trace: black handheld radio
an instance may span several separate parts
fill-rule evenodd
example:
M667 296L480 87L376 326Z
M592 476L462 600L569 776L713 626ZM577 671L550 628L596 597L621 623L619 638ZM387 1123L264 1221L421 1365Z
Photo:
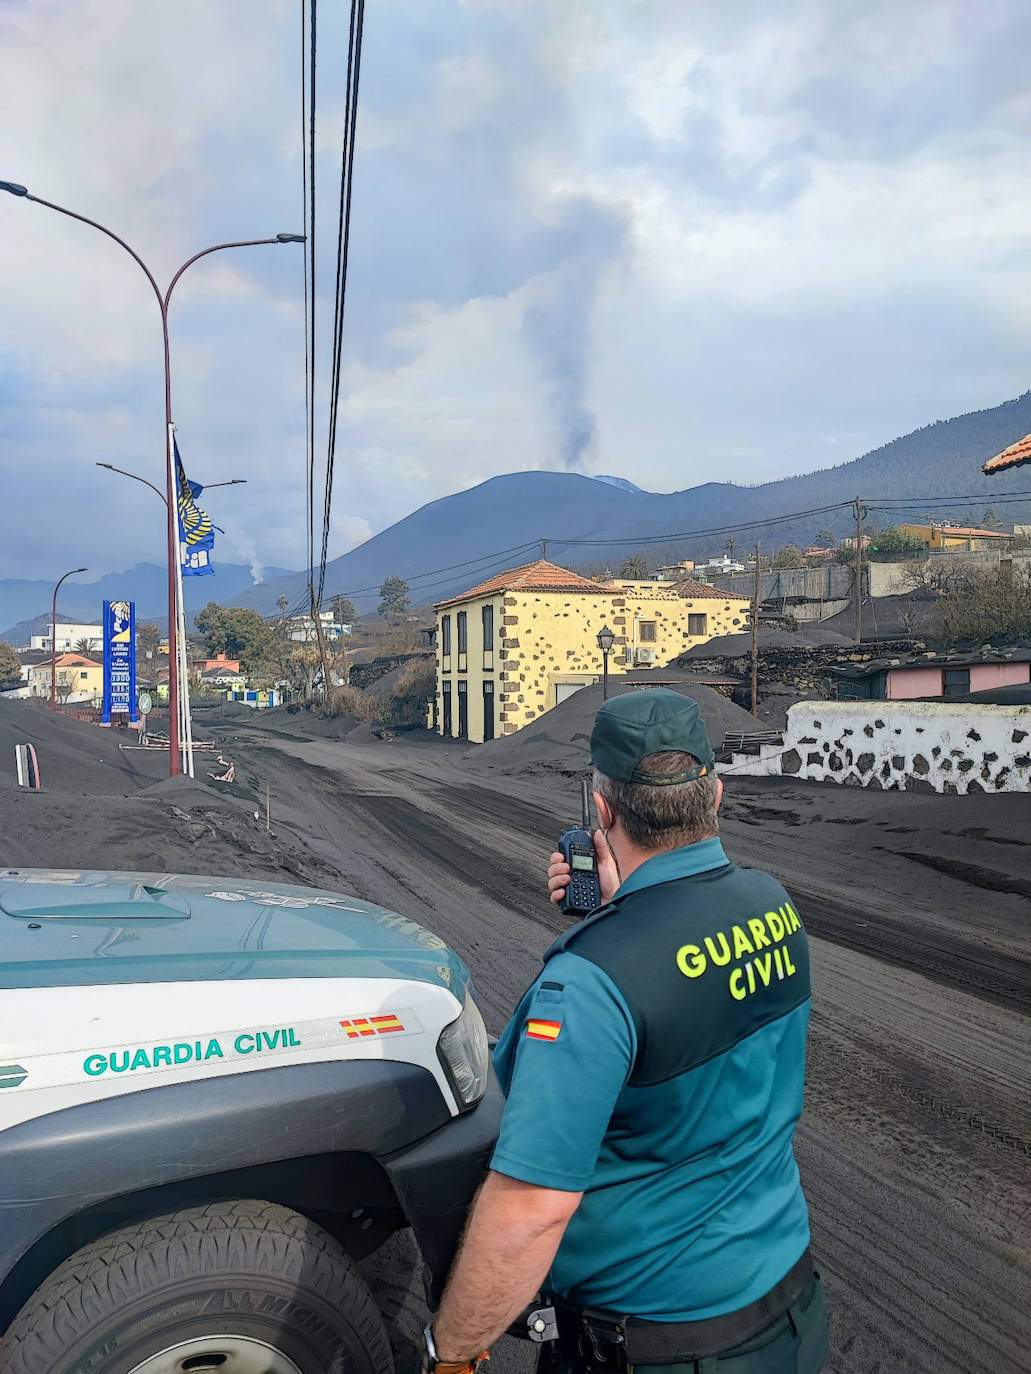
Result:
M558 849L570 867L570 880L560 909L564 914L584 916L601 905L597 855L594 845L591 827L588 784L585 780L582 784L582 826L568 830L558 840Z

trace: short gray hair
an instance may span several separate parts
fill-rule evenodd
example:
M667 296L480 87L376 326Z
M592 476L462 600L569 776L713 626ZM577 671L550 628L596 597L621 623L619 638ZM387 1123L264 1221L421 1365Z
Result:
M594 775L594 790L602 795L619 818L630 841L639 848L653 850L673 848L693 843L718 833L716 802L718 786L715 772L711 767L706 774L689 782L671 785L652 785L614 780L596 769ZM671 751L649 755L637 765L640 771L656 774L678 773L699 766L700 761L688 753Z

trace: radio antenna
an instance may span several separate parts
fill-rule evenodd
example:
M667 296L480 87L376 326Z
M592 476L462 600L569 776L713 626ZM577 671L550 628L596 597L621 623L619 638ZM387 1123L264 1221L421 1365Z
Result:
M583 829L589 833L591 832L590 802L588 782L584 779L581 784L582 796L582 805Z

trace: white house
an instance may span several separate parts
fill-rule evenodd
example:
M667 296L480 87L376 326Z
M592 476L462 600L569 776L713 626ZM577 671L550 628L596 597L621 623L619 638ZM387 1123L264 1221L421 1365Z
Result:
M57 636L56 649L58 653L74 651L82 640L88 641L89 652L98 652L103 650L103 625L59 622L57 626ZM45 634L31 636L29 648L33 650L43 650L49 652L54 648L53 641L54 627L52 622L47 625Z
M307 643L317 640L316 624L311 614L292 618L285 622L286 635L291 641ZM326 640L336 641L352 633L352 626L348 624L339 624L335 620L332 612L322 611L319 616L323 635Z

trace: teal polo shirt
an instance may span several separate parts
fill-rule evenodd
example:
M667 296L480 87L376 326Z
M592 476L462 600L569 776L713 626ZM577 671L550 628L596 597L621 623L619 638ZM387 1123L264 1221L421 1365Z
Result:
M559 1247L547 1287L577 1304L663 1321L696 1320L738 1310L767 1293L796 1263L809 1241L808 1216L791 1143L802 1105L809 994L806 936L784 890L770 876L729 864L719 839L714 838L652 857L627 877L610 911L591 917L547 955L543 971L524 997L495 1050L494 1061L507 1101L491 1169L524 1182L584 1195ZM665 998L660 1016L648 1017L652 966L656 999Z

